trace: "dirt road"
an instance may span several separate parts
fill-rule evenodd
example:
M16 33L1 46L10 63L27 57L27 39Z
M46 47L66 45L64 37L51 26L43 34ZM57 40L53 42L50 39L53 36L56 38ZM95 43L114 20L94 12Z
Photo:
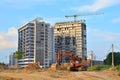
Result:
M81 71L77 72L61 71L39 71L41 72L31 71L24 72L22 71L19 70L15 71L1 71L0 73L0 77L5 77L18 78L14 80L120 80L120 76L118 76L118 72L116 71L112 71L108 70L104 71ZM2 80L1 78L0 80Z

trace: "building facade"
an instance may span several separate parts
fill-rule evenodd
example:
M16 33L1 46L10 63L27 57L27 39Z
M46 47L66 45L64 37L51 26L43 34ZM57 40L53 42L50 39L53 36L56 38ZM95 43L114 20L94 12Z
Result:
M64 52L66 50L70 51L75 55L82 58L86 59L87 57L87 50L86 43L87 45L86 40L86 26L85 22L81 20L82 21L74 21L64 22L56 23L54 27L54 31L55 43L55 52L59 51L57 50L62 50ZM57 53L55 53L55 58L57 58ZM63 61L65 60L64 58Z
M16 63L16 60L14 52L13 54L10 54L9 57L9 67L13 67Z
M49 39L49 34L48 36L50 25L50 24L38 18L34 19L36 20L30 21L21 26L18 30L18 50L22 50L24 53L23 57L21 58L23 59L18 60L18 63L20 67L24 67L34 62L40 62L40 65L44 67L49 67L50 61L49 57L50 55L49 50L51 49L48 49L48 48L50 44L48 43Z
M49 56L50 66L54 61L54 27L50 27L49 30L48 34L49 40L48 41L49 45L48 50Z

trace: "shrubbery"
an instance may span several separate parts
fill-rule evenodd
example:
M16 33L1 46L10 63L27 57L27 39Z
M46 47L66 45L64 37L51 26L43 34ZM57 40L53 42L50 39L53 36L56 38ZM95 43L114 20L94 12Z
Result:
M115 69L120 71L120 65L116 65L118 66L115 66Z
M107 65L94 65L96 66L89 67L88 70L98 70L96 71L109 69L113 66ZM120 71L120 65L116 65L118 66L114 66L116 67L113 69L118 70Z
M88 70L97 70L98 71L108 69L112 66L109 65L94 65L96 66L89 67Z
M120 64L120 52L114 52L114 65L116 66ZM108 54L105 60L104 59L104 64L107 65L111 65L112 63L112 52L108 53Z

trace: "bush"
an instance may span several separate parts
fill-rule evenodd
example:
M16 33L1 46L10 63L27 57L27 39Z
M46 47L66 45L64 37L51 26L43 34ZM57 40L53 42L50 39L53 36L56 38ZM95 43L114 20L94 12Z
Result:
M94 65L96 66L89 67L88 70L96 70L98 71L108 69L112 66L106 65Z
M112 66L110 65L103 65L102 70L105 70L110 68Z
M120 71L120 65L116 65L118 66L115 66L115 69Z
M100 70L100 67L96 65L97 66L92 66L87 69L89 70Z

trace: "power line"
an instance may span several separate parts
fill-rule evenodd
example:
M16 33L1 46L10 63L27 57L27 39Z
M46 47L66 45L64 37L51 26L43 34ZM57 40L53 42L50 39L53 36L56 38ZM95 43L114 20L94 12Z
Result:
M114 44L115 49L116 49L120 50L120 47L119 47L115 45Z
M112 47L110 45L110 48L107 52L109 53L111 51Z
M107 54L103 57L107 57L108 53L112 50L112 46L110 46L110 47L106 52Z
M112 47L110 45L110 49L109 47L108 51L105 52L109 53L111 51Z

